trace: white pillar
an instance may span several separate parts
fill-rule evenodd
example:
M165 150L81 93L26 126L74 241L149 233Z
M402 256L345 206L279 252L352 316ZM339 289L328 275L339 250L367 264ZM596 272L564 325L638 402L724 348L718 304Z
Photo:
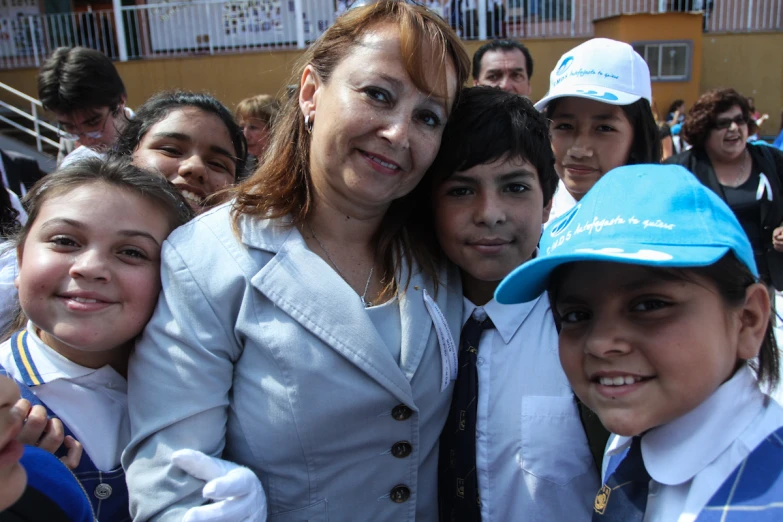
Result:
M123 13L121 4L121 0L112 0L115 26L115 35L116 33L120 61L128 61L128 56L125 31L123 17Z
M297 43L297 49L305 49L304 17L303 0L294 0L295 12L295 20Z
M478 0L477 4L478 12L478 40L487 40L487 0Z

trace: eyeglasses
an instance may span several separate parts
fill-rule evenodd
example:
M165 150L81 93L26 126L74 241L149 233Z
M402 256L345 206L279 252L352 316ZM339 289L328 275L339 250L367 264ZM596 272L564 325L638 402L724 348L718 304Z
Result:
M719 130L726 129L730 128L733 122L738 126L745 125L748 123L748 119L743 115L739 115L733 118L722 118L715 120L714 124L714 128Z
M103 135L108 121L113 112L110 109L104 117L100 130L81 132L69 132L58 128L58 132L60 136L68 140L78 140L83 137L86 137L90 139L100 139Z

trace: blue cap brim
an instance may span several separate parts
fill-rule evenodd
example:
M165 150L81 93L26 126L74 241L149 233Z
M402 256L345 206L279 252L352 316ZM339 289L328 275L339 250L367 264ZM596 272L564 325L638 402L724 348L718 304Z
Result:
M553 254L536 258L518 267L503 279L495 291L495 299L502 304L512 304L533 301L548 288L550 276L554 270L563 265L574 262L607 262L647 266L681 268L708 266L718 261L731 250L725 246L668 245L664 247L641 244L623 244L622 250L615 245L591 245L590 251L578 251L565 253L561 255Z

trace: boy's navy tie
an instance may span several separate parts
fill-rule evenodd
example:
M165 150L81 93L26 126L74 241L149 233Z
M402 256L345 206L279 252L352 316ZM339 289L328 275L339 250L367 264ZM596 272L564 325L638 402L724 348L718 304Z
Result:
M599 491L596 497L594 505L593 522L642 522L646 508L650 482L651 478L644 465L641 450L641 437L634 437L629 451Z
M478 384L478 374L476 366L479 342L482 331L495 327L489 318L480 321L471 316L462 329L458 362L459 367L449 414L440 441L439 466L439 505L441 522L447 521L474 522L481 520L480 501L476 471L476 429Z

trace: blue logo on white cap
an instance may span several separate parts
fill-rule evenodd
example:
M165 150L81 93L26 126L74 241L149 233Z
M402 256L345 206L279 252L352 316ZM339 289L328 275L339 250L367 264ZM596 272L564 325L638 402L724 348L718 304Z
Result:
M563 232L568 226L575 217L577 212L580 208L582 204L577 204L559 218L560 222L553 226L550 232L551 237L555 237Z
M556 75L559 76L565 73L570 67L573 63L574 59L573 56L567 56L561 63L559 67L556 72Z
M603 94L599 95L598 91L592 90L583 90L577 89L576 92L582 94L596 98L605 100L610 101L617 101L620 99L615 95L608 92L604 92Z

